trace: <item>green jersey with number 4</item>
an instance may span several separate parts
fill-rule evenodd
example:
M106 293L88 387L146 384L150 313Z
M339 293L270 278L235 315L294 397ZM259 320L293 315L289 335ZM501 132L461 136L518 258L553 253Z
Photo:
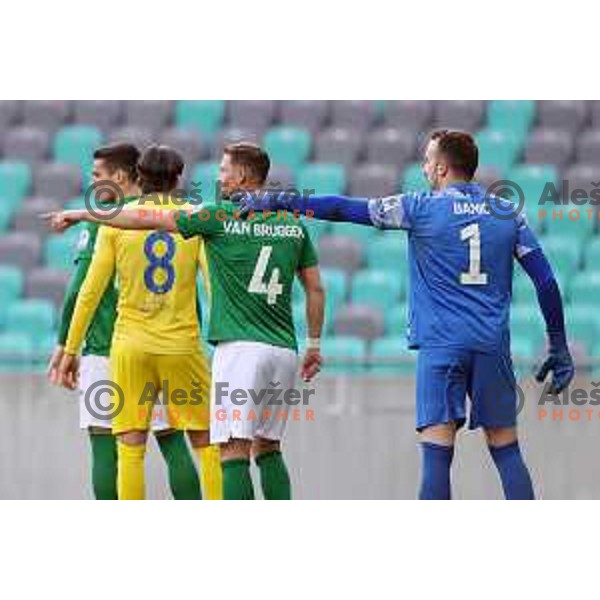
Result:
M318 264L317 254L303 223L291 215L255 213L254 218L240 219L237 215L238 207L229 202L202 208L191 214L181 211L177 223L179 232L186 238L196 235L202 236L208 265L211 306L208 337L211 343L240 340L255 341L297 350L292 312L292 287L297 271Z

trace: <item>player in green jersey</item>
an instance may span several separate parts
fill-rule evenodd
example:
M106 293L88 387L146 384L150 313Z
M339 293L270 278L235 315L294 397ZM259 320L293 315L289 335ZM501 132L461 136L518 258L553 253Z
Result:
M80 406L80 427L88 431L91 450L91 476L95 499L117 499L117 449L109 418L103 413L101 395L103 390L100 382L110 380L108 359L116 314L118 292L113 281L108 287L102 298L86 336L79 372ZM105 191L102 202L113 203L117 200L115 194L119 189L125 197L124 202L132 201L139 195L136 168L140 153L135 146L128 144L115 144L95 151L92 176L94 184ZM168 467L171 491L175 499L196 499L201 497L197 472L182 432L174 431L158 412L152 424L159 447ZM80 234L74 272L66 293L59 326L58 343L48 366L48 374L51 382L58 383L58 367L64 353L64 348L79 290L83 284L92 258L99 225L94 223L85 223Z
M317 255L303 223L291 215L259 213L241 221L236 205L226 200L238 192L255 192L265 184L270 164L267 154L254 144L238 143L226 147L220 169L221 189L225 201L213 206L170 212L144 209L125 211L107 221L107 225L128 229L162 229L181 233L184 237L199 236L203 237L209 272L211 306L208 338L216 347L213 362L213 380L211 398L211 441L222 445L224 499L254 499L254 492L250 475L250 456L253 455L259 469L263 493L266 499L288 499L292 496L289 474L282 456L280 442L287 420L283 414L296 403L297 346L292 317L291 295L294 277L298 276L305 290L308 333L307 348L302 361L301 374L307 382L319 372L321 363L320 342L324 308L324 292L321 284ZM59 231L80 220L96 221L96 217L83 210L53 214L51 221L53 228ZM275 394L282 400L269 405Z

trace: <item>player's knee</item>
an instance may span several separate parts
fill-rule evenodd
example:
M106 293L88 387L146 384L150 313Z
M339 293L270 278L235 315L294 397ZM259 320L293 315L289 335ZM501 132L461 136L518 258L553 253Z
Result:
M207 430L202 430L196 431L192 430L188 430L187 434L191 445L195 448L202 448L207 446L210 444L209 431Z
M448 422L450 423L439 424L426 427L420 431L419 438L421 442L427 442L441 445L450 446L454 445L457 427L456 422Z
M263 438L256 438L252 444L252 453L254 457L263 454L280 451L281 445L278 440L270 440Z
M221 445L221 457L223 461L234 459L249 459L251 450L252 443L251 440L239 439L230 439L229 441Z
M128 431L118 435L118 440L122 443L129 446L140 446L146 444L147 436L147 431Z
M502 428L490 428L484 429L488 446L499 447L504 446L515 442L518 438L516 428L512 427L506 427Z

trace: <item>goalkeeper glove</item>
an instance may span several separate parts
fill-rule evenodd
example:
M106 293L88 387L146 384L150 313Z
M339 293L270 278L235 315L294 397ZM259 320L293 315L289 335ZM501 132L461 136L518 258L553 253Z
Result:
M552 372L552 377L548 392L550 394L558 394L568 386L574 377L575 371L574 365L566 341L558 343L551 343L550 348L549 355L539 369L536 375L536 379L540 384L545 380L549 372Z

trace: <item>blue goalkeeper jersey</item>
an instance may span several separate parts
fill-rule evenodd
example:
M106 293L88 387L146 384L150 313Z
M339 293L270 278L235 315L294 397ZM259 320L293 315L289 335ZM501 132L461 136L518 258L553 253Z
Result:
M404 229L408 231L408 253L410 280L408 335L410 348L452 347L487 353L510 352L509 322L514 258L519 259L540 246L522 214L501 218L489 212L482 186L475 183L454 184L439 192L407 194L369 200L369 213L374 225L382 229Z

